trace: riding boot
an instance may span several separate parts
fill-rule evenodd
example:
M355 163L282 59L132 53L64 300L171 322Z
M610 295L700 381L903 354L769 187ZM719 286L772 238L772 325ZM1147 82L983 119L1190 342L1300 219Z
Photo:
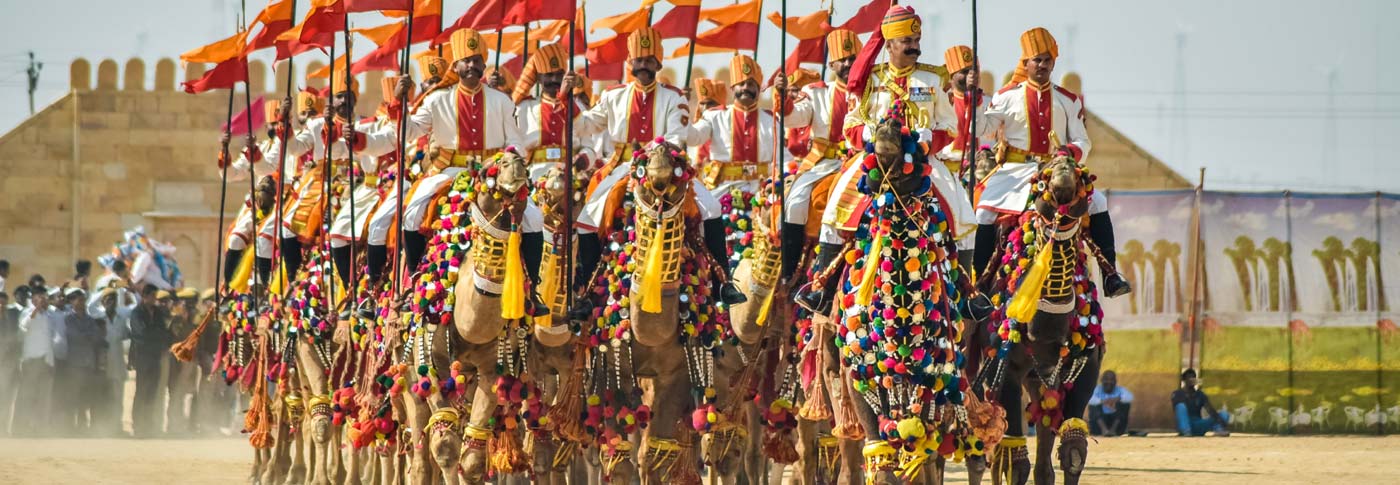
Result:
M973 273L976 278L981 278L984 272L988 270L988 266L997 249L999 228L994 224L979 224L975 234L973 266Z
M257 281L262 282L268 281L271 273L273 264L271 258L257 257L255 259L255 267L257 275Z
M782 261L780 275L780 281L790 282L798 268L806 245L806 229L804 225L788 223L783 223L781 231L781 241Z
M837 290L836 285L841 279L834 274L824 280L817 279L834 264L839 264L842 245L830 243L820 243L817 252L817 257L809 272L812 276L812 281L805 285L806 291L800 291L796 302L804 308L814 313L825 314L829 312L832 300L829 296Z
M348 288L355 283L350 280L351 276L351 246L347 244L346 246L331 248L331 253L336 273L339 277L343 285Z
M722 218L706 219L703 226L705 244L712 257L717 261L719 267L714 276L715 282L719 285L718 292L721 301L727 305L734 305L746 302L747 298L730 280L728 251L725 228Z
M301 268L302 262L302 245L299 239L295 237L283 238L281 241L282 263L289 278L294 278ZM264 282L269 280L263 279Z
M225 284L230 283L241 261L245 250L229 249L225 251L223 267L223 276Z
M591 280L601 257L601 239L597 233L580 233L577 238L576 265L574 281L576 288L569 289L576 292L580 288L591 288ZM584 297L576 298L573 307L569 309L570 320L584 320L591 316L593 308L590 298L584 295Z
M542 232L524 232L521 238L521 253L524 266L531 283L527 312L532 316L543 316L550 314L550 309L545 305L538 292L540 281L540 268L542 262L544 238Z
M415 271L422 259L428 241L427 237L417 231L403 231L403 242L405 260L409 273Z
M367 272L371 281L376 282L380 281L383 274L387 259L387 246L370 244L367 250Z
M1130 283L1123 278L1116 268L1116 249L1112 222L1108 211L1090 215L1088 228L1091 239L1103 257L1100 269L1103 275L1104 295L1111 298L1129 294L1132 290Z

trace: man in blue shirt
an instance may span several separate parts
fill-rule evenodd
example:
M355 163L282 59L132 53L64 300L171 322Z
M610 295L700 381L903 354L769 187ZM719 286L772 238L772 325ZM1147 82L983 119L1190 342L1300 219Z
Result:
M1117 385L1116 374L1112 369L1102 373L1100 384L1094 390L1089 403L1091 434L1098 436L1118 436L1126 433L1133 396L1129 390Z

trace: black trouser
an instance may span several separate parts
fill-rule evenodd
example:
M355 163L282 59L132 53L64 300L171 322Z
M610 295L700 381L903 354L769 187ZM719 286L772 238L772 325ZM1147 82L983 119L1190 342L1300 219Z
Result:
M136 374L136 384L132 407L132 421L134 434L139 437L149 437L157 435L161 432L161 423L164 413L160 413L162 407L158 400L160 396L159 390L163 387L164 383L161 379L161 355L144 355L131 360Z
M1120 403L1112 413L1106 415L1102 405L1089 405L1089 422L1092 434L1100 436L1105 435L1114 436L1126 434L1130 412L1131 403Z

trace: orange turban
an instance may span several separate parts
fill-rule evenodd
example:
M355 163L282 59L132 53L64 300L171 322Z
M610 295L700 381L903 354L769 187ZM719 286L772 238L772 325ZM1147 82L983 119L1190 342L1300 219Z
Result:
M325 106L324 98L321 98L316 91L309 88L307 88L297 94L297 109L299 113L304 112L309 110L319 112L323 111Z
M381 79L382 101L388 103L396 101L395 94L401 76L386 76ZM410 100L414 98L414 87L411 83L406 97Z
M634 31L629 34L627 41L629 59L636 59L646 57L656 57L659 61L663 56L661 45L661 34L653 28L647 27Z
M1056 41L1052 35L1045 29L1041 27L1037 27L1026 31L1020 36L1020 42L1022 49L1022 60L1029 59L1042 54L1049 54L1052 59L1058 57L1058 46Z
M711 101L717 103L721 102L717 95L718 90L712 80L704 78L695 78L692 82L692 88L696 96L697 102L702 103L706 101Z
M827 34L826 43L827 41L828 60L833 61L856 56L862 48L862 43L856 33L852 31L844 29L836 29Z
M820 74L812 70L800 68L788 74L789 87L798 89L815 82L820 81Z
M342 92L348 90L358 94L359 90L358 80L354 76L349 74L344 68L339 68L334 71L335 86L333 86L332 94Z
M442 78L448 71L448 65L447 61L440 57L428 55L418 57L417 62L422 80L428 80L434 78Z
M264 103L265 119L265 123L274 123L280 121L280 109L281 103L277 100L269 100Z
M880 27L882 35L885 39L891 40L921 34L921 20L911 7L902 5L893 5L887 12Z
M740 54L731 58L730 69L730 77L729 84L732 86L751 80L762 86L762 74L761 69L753 59L747 55Z
M481 37L480 33L473 29L467 28L463 28L452 33L450 41L453 55L453 62L476 55L486 56L487 52L487 48Z
M956 45L946 50L944 54L946 70L950 73L956 73L973 66L974 62L974 56L971 48L964 45Z
M526 98L535 85L537 75L565 71L567 67L567 53L557 42L540 48L531 56L528 63L523 67L520 80L513 86L512 97L516 103Z

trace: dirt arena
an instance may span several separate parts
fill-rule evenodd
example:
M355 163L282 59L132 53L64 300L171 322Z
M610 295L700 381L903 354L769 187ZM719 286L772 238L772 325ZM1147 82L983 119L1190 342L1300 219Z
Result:
M1400 483L1400 460L1396 460L1395 450L1400 449L1400 436L1380 437L1287 437L1236 435L1228 438L1205 438L1185 439L1164 435L1141 438L1113 438L1091 443L1091 456L1084 484L1151 483L1155 485L1178 484L1302 484L1347 483L1361 484ZM234 439L186 440L0 440L0 484L154 484L158 483L211 484L245 483L250 456L245 440ZM966 479L955 466L948 483L966 483Z

